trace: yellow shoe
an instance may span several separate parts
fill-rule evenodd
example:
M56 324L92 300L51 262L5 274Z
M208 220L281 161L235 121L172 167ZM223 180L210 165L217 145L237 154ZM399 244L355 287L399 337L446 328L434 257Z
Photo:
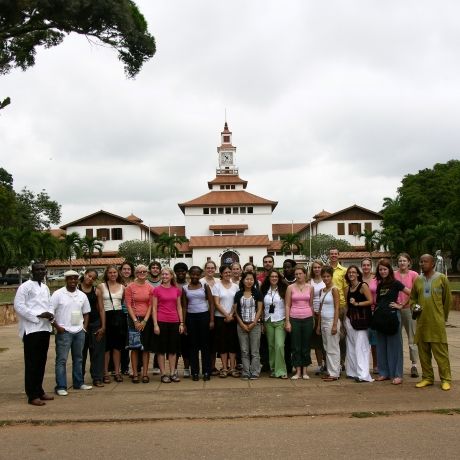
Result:
M445 381L441 383L441 389L445 391L449 391L451 388L451 384L448 382Z
M414 386L417 388L423 388L428 386L432 386L433 384L433 382L428 380L423 380L419 382Z

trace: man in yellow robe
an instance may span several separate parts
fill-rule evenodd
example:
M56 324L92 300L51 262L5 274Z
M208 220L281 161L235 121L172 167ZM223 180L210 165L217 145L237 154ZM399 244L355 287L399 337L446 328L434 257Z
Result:
M422 380L416 384L417 389L433 385L434 381L434 374L432 364L433 355L438 365L442 389L448 391L451 387L451 372L448 351L447 337L445 325L451 307L452 299L448 280L445 275L435 271L435 261L433 255L426 254L420 257L420 265L422 273L415 281L411 291L410 302L412 308L417 304L423 308L421 315L418 317L415 338L414 340L418 347L421 367L422 367Z

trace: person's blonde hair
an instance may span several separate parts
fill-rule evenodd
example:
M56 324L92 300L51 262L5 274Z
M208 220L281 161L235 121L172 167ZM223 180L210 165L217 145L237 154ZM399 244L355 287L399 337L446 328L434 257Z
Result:
M177 286L176 277L174 271L169 267L164 267L163 269L162 267L161 273L166 272L168 272L171 276L171 285L173 286Z

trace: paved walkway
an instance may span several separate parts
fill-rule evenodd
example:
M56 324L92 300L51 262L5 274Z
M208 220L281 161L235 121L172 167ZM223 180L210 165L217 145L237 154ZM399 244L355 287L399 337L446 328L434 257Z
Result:
M103 387L84 392L70 389L68 397L57 397L42 408L27 405L23 385L23 362L22 345L17 335L16 325L0 327L0 365L2 370L0 378L0 423L28 422L41 423L53 423L73 421L126 421L205 418L265 417L284 416L340 414L347 415L358 412L405 412L460 408L460 312L453 311L450 318L451 327L447 328L453 377L452 391L441 392L438 381L432 388L416 389L413 385L419 380L406 375L403 385L395 386L387 382L359 383L343 378L336 382L325 383L310 373L311 378L307 381L298 381L271 379L265 374L257 381L244 381L230 377L223 379L216 377L207 382L184 379L179 383L161 384L158 376L151 377L150 384L133 384L126 376L123 383L112 383ZM54 387L54 340L51 340L45 383L45 390L51 393ZM408 373L410 365L405 344L405 372Z

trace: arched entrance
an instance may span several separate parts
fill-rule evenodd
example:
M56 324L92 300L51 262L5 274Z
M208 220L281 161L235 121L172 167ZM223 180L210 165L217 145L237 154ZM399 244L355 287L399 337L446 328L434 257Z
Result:
M235 262L239 262L239 256L233 251L226 251L221 257L221 265L230 265Z

